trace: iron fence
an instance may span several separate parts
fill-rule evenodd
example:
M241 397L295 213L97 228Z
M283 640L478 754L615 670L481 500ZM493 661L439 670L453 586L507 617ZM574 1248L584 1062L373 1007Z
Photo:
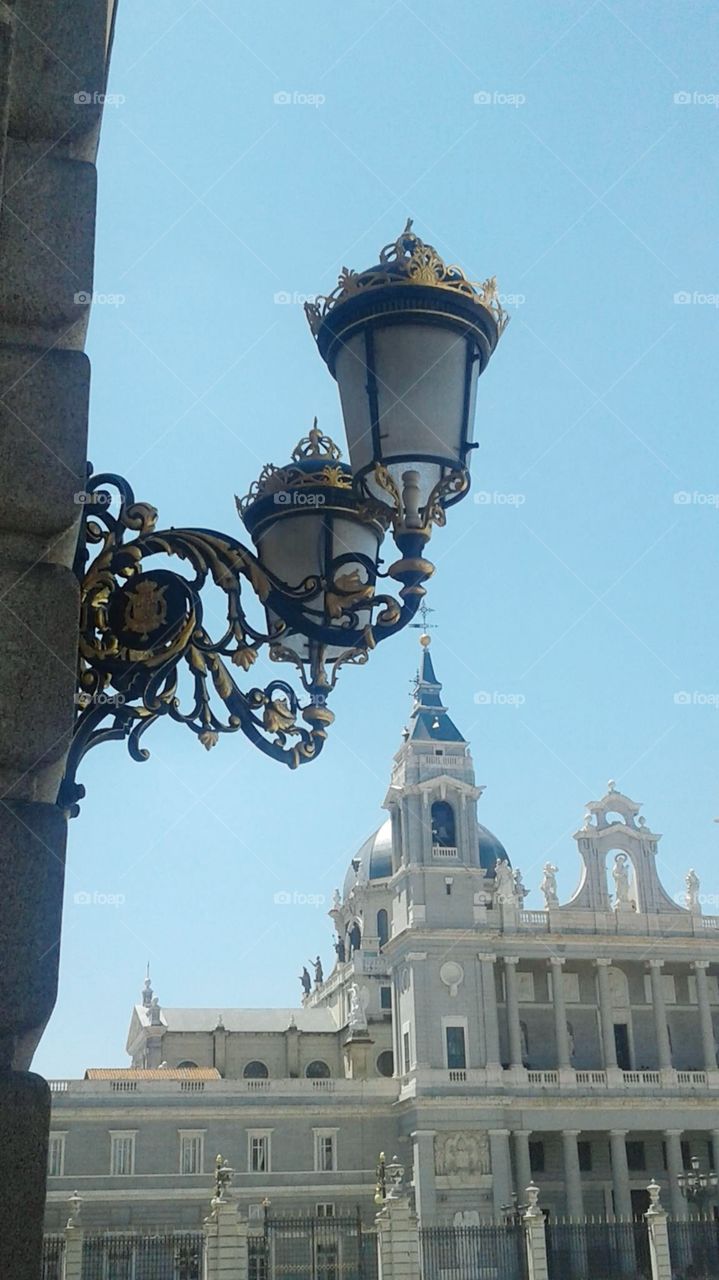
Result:
M719 1273L719 1223L713 1219L708 1219L681 1221L669 1220L668 1227L673 1280L715 1280Z
M377 1238L374 1230L364 1227L359 1213L355 1216L320 1217L290 1216L265 1219L264 1234L250 1239L249 1258L249 1280L325 1280L378 1280Z
M64 1251L64 1236L57 1235L45 1235L43 1242L43 1247L41 1280L61 1280Z
M528 1261L524 1229L522 1225L501 1223L472 1226L435 1226L423 1228L420 1233L424 1280L528 1280Z
M204 1237L198 1232L148 1235L127 1234L98 1234L86 1236L83 1243L82 1280L202 1280Z
M599 1221L595 1222L547 1223L546 1232L548 1272L551 1280L651 1280L652 1276L647 1226L644 1222Z

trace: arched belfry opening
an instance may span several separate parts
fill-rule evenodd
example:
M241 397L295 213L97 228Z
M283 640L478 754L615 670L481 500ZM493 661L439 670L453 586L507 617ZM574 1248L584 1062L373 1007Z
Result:
M453 806L447 800L439 800L432 803L431 810L432 844L437 847L448 848L456 848L457 842L455 816Z

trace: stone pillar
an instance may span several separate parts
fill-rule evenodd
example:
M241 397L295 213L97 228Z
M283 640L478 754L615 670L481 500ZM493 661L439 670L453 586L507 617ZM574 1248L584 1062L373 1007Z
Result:
M45 1083L28 1069L56 998L67 822L56 802L75 713L79 588L72 568L85 484L89 370L83 347L92 292L96 190L95 159L114 5L106 0L17 0L0 11L0 498L0 725L0 956L0 1275L15 1280L36 1280L40 1276L50 1097Z
M612 961L607 958L599 958L595 961L597 977L600 1017L600 1025L604 1067L609 1073L617 1070L616 1044L614 1033L614 1013L608 971Z
M662 1071L667 1071L672 1069L671 1052L667 1024L666 1008L662 978L662 960L653 959L648 962L651 978L652 1001L655 1019L655 1033L657 1042L659 1066Z
M519 957L505 957L504 964L506 992L506 1006L510 1060L510 1068L523 1068L522 1041L518 992L517 967L519 961Z
M434 1148L435 1138L435 1130L416 1130L411 1135L413 1146L413 1184L416 1208L422 1226L434 1225L436 1217L435 1154Z
M417 1280L421 1273L420 1258L420 1245L418 1221L406 1195L401 1195L396 1198L389 1197L376 1218L378 1235L379 1280Z
M214 1198L211 1203L211 1215L205 1220L206 1250L206 1272L204 1280L248 1280L248 1266L247 1223L239 1221L237 1204L232 1200Z
M630 1183L626 1149L626 1130L610 1130L611 1159L614 1201L614 1213L616 1218L629 1221L632 1217L632 1209Z
M534 1183L530 1181L526 1189L528 1208L524 1217L524 1224L526 1235L529 1280L549 1280L544 1214L538 1204L539 1190Z
M571 1069L570 1050L563 980L563 966L565 962L563 958L552 957L550 962L552 979L552 990L555 1026L555 1033L557 1052L557 1064L560 1072Z
M672 1280L673 1272L670 1254L666 1212L660 1202L660 1187L654 1180L647 1188L650 1198L650 1207L644 1215L649 1235L650 1257L652 1272L652 1280Z
M719 1172L719 1129L713 1129L711 1132L712 1168L714 1172Z
M568 1216L575 1220L581 1220L584 1216L583 1198L578 1154L577 1141L580 1131L574 1130L562 1130L562 1136L563 1158Z
M683 1171L683 1164L681 1148L681 1137L684 1130L664 1130L664 1137L666 1145L667 1165L667 1178L669 1185L670 1210L673 1217L679 1220L684 1220L688 1217L686 1200L682 1194L679 1183L679 1176Z
M64 1234L64 1251L61 1275L61 1280L82 1280L82 1264L84 1233L82 1227L69 1223Z
M479 953L481 977L481 987L483 999L483 1006L487 1072L490 1077L493 1075L497 1077L501 1074L501 1067L499 1029L494 967L496 955Z
M513 1134L514 1144L517 1196L520 1203L524 1190L533 1182L531 1168L529 1141L532 1130L515 1130Z
M503 1217L502 1209L512 1204L512 1187L511 1166L509 1144L509 1129L490 1129L489 1134L492 1177L493 1205L495 1218L499 1219Z
M707 978L708 961L694 961L693 968L695 973L704 1067L707 1072L717 1072L717 1058Z

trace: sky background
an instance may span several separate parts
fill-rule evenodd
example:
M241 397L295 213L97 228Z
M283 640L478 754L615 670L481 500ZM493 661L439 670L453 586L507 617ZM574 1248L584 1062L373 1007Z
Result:
M672 896L691 865L700 873L707 914L719 914L717 755L718 706L716 387L719 286L717 223L719 12L710 3L608 2L369 0L249 3L244 0L121 0L109 88L100 149L95 290L88 346L93 367L90 456L97 470L119 471L160 513L159 525L215 527L242 537L234 505L267 460L282 463L317 413L321 428L342 440L337 389L316 352L300 304L306 295L331 291L341 266L368 267L412 215L416 231L477 280L496 273L513 318L479 387L472 493L432 537L432 654L453 716L473 746L483 822L499 835L540 905L537 887L547 858L559 864L562 895L575 889L580 867L571 835L610 778L642 805L649 826L662 834L659 870ZM345 670L331 704L337 718L321 759L293 774L260 754L238 734L207 753L181 725L158 725L144 738L152 758L136 765L115 742L98 748L81 767L88 795L70 829L59 999L34 1063L48 1077L76 1076L89 1066L126 1065L125 1036L148 961L161 1004L217 1008L297 1004L300 967L318 951L331 966L330 896L359 845L380 821L391 761L409 710L419 633L412 630L377 650L367 667ZM262 662L247 685L286 671ZM321 900L275 904L282 892Z

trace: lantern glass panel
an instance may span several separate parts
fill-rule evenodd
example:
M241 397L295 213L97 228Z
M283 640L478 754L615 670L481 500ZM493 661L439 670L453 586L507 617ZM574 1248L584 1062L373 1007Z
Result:
M263 529L259 536L258 553L261 563L290 587L296 588L308 577L336 579L347 589L348 580L354 573L360 585L373 584L379 550L380 534L377 528L337 511L327 512L320 505L291 515L284 514ZM337 645L328 645L325 658L330 662L348 647L341 639L341 630L347 627L347 621L331 619L327 614L324 586L319 586L318 591L301 606L304 617L313 624L329 626L338 633ZM310 645L316 646L316 642L288 629L277 640L304 662L310 659ZM373 568L371 573L366 563L351 558L331 573L331 565L339 556L366 556ZM369 610L360 603L357 607L360 627L369 623ZM267 608L269 630L274 631L280 618L274 611Z

